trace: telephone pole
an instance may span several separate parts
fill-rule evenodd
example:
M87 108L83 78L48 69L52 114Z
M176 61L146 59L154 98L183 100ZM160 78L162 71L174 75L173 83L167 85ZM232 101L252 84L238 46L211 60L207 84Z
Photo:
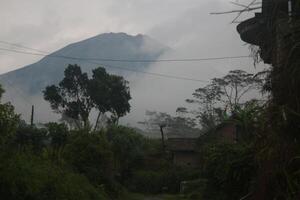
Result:
M34 105L32 105L31 115L31 119L30 123L31 127L33 127L34 115Z
M166 127L166 124L161 124L160 126L159 124L162 139L162 144L163 152L165 152L166 145L165 144L165 139L164 135L163 128Z

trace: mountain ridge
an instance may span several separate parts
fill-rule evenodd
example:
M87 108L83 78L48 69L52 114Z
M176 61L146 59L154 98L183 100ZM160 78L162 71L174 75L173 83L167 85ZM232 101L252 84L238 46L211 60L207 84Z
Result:
M12 85L21 89L25 93L30 95L41 94L41 90L50 84L55 84L62 79L64 70L68 64L77 64L81 66L83 71L90 73L92 69L101 66L118 65L116 66L133 69L140 69L148 66L150 63L132 63L107 61L93 62L87 60L91 58L106 59L134 59L136 60L141 59L154 60L156 59L169 49L169 48L146 35L138 34L134 36L123 33L104 33L68 45L49 54L41 59L37 62L9 72L0 75L0 81L5 87L8 85ZM106 67L107 70L117 74L126 76L126 73ZM82 58L84 59L69 59L66 57Z

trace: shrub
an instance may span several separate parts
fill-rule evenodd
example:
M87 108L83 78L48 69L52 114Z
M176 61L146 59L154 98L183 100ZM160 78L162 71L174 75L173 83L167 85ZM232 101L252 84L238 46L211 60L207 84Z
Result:
M88 180L83 176L61 168L52 164L51 162L42 159L34 155L21 153L10 156L1 155L0 172L0 189L1 199L30 200L50 200L54 199L61 200L80 200L84 199L91 200L102 200L106 199L104 192L96 188L88 182Z
M100 185L110 181L112 177L112 157L113 155L110 149L109 145L104 137L99 134L83 134L79 132L77 133L73 133L72 137L70 137L70 142L66 146L64 152L64 157L66 161L71 167L71 168L79 173L83 174L95 185Z

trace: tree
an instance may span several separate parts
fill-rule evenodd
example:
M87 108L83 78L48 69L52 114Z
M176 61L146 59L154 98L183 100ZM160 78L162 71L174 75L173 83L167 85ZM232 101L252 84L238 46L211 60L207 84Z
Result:
M145 125L148 129L152 130L150 131L156 130L161 127L166 128L167 132L168 132L175 135L190 134L198 133L199 130L198 130L194 119L189 117L183 116L173 116L169 114L162 112L150 111L146 111L146 112L147 119L138 123ZM182 107L176 110L182 112L183 110L183 113L186 109Z
M64 123L59 124L54 122L53 122L45 124L46 128L47 127L49 139L50 139L50 143L52 148L52 157L58 160L60 159L61 152L62 152L66 144L67 144L68 134L69 133L68 128Z
M118 122L119 118L123 116L130 111L130 106L129 101L131 98L128 85L128 81L124 80L123 77L118 76L114 75L110 75L110 85L111 93L110 97L111 103L111 108L110 110L112 114L112 118L113 122Z
M108 74L104 68L98 68L93 71L93 75L91 81L90 79L90 84L89 89L91 98L95 106L99 112L96 123L95 128L96 130L98 122L100 115L108 112L112 113L112 122L118 122L119 118L123 116L130 111L130 106L129 101L131 98L129 90L128 83L124 78L120 76L112 75Z
M194 93L193 94L194 99L187 99L186 102L191 103L195 103L199 105L200 105L198 109L191 112L199 119L201 125L203 129L208 130L216 126L216 125L220 120L221 116L219 105L217 104L221 99L221 95L222 97L223 93L218 85L214 84L210 84L206 86L205 87L196 89Z
M96 185L100 185L104 183L108 183L111 179L113 174L112 167L112 163L113 153L111 152L109 144L103 134L98 133L85 135L86 134L82 134L82 130L74 132L68 143L65 148L63 155L68 164L77 172L85 175L89 179L92 184Z
M1 99L3 94L5 91L0 84L0 99Z
M119 118L123 116L130 111L130 106L128 102L131 98L127 81L122 77L108 74L105 69L100 67L94 70L93 73L92 78L89 79L87 74L81 72L80 66L76 65L69 65L64 72L65 76L58 86L53 85L47 87L44 91L44 96L45 100L49 101L52 109L59 113L61 113L64 118L71 118L76 122L78 128L84 127L85 128L89 128L89 117L90 113L93 108L97 109L99 112L95 126L96 130L100 115L109 112L112 114L113 121L117 122Z
M16 114L15 115L14 108L10 103L1 104L0 102L0 146L4 145L8 138L12 136L16 132L18 125L19 120L20 122L20 116ZM0 84L0 100L2 96L2 95L4 92L4 90Z
M221 78L214 78L212 81L212 85L220 91L221 97L219 101L224 103L226 107L227 106L228 106L230 111L232 112L239 106L243 103L242 98L249 92L255 90L259 90L262 86L263 81L260 78L260 77L253 74L248 73L242 70L234 70L232 71L231 71L225 76Z
M122 182L129 178L130 174L136 169L141 166L145 151L146 140L143 136L132 129L126 127L113 125L108 128L106 132L108 140L114 154L114 163L115 167L120 173L121 182Z
M211 83L204 87L196 89L193 95L194 99L187 99L186 101L189 103L195 103L199 105L199 109L191 112L197 115L195 116L200 119L200 123L204 128L209 129L215 127L218 123L234 113L238 109L246 102L246 98L242 99L251 91L258 91L262 86L263 81L260 76L254 75L241 70L232 70L225 76L221 78L216 78L212 79Z
M59 113L65 114L67 116L77 121L78 122L77 126L81 128L81 122L83 123L83 127L87 128L88 124L88 120L89 114L93 106L93 103L88 93L88 87L89 81L87 73L82 73L79 65L69 65L66 69L64 73L65 77L59 84L58 86L53 85L49 86L43 91L45 100L49 101L52 109Z

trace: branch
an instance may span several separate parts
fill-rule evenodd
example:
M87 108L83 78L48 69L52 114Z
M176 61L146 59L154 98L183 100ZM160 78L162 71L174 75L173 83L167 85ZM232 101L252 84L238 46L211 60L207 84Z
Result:
M220 12L211 12L210 14L215 15L226 14L235 13L239 12L238 13L248 12L254 10L260 9L262 8L260 5L259 7L255 7L239 10L235 10Z
M246 8L248 8L248 6L246 5L235 2L231 2L233 1L229 2L232 4ZM257 4L261 5L261 2L257 2L252 4L253 5L257 5Z
M251 6L255 3L256 3L257 0L254 0L249 4L248 5L245 9L240 12L239 13L234 19L233 21L232 19L232 23L234 23L245 11L249 11L250 8L251 10L250 6Z

